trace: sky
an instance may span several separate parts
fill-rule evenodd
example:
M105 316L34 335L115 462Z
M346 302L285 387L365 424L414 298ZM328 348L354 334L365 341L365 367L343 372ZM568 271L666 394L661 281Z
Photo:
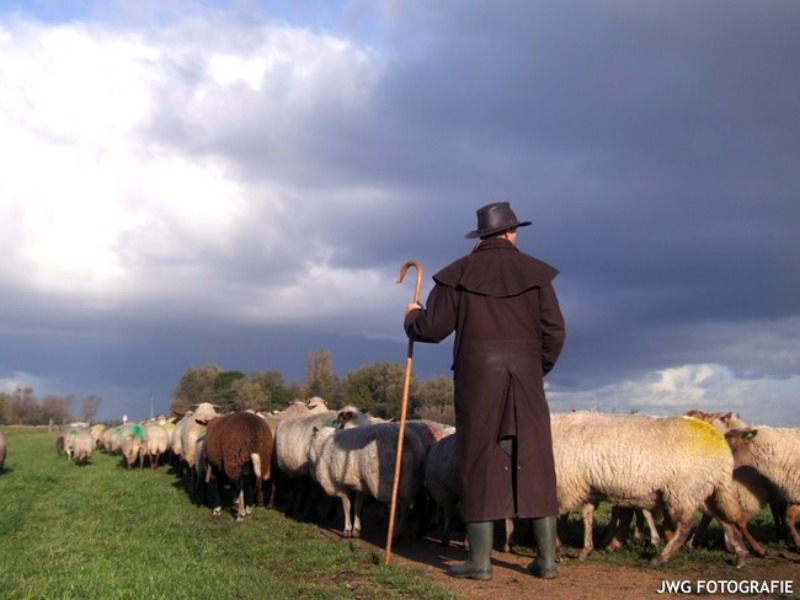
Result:
M410 259L422 264L424 301L436 271L470 251L479 206L508 200L519 218L534 223L519 231L518 247L560 269L555 285L567 324L568 342L546 385L552 411L584 409L669 415L692 409L735 411L751 423L800 427L800 112L800 4L795 0L678 0L647 2L624 0L340 0L334 1L2 0L0 12L0 390L31 386L37 395L101 395L99 418L142 418L167 409L184 370L208 364L245 372L280 369L287 382L303 380L308 356L320 347L329 350L337 376L376 362L406 363L403 307L413 299L415 270L398 285L400 267ZM419 378L450 374L452 336L438 345L414 344L413 371Z

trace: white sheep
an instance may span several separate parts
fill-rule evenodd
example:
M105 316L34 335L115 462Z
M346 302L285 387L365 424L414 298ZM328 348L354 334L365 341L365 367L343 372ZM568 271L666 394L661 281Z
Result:
M291 514L298 508L297 504L301 499L308 502L305 516L312 519L317 497L323 495L318 491L310 487L313 482L309 479L311 468L308 454L314 429L334 425L336 417L336 411L327 411L310 413L306 410L298 416L286 416L278 422L274 435L273 461L276 470L272 488L273 492L270 505L274 504L274 499L278 486L293 488L287 507L287 514ZM295 486L288 485L291 480Z
M641 415L617 415L588 412L584 413L551 414L551 421L558 490L559 512L563 514L578 506L583 506L585 532L583 558L592 550L591 530L594 508L600 501L653 511L665 509L675 524L675 534L652 563L661 566L671 559L690 535L693 515L697 510L717 517L733 544L738 566L743 566L747 554L739 532L732 526L741 518L741 510L735 498L732 478L734 459L722 433L709 424L691 417L652 417Z
M119 435L119 446L126 462L127 469L131 469L138 459L140 471L143 469L143 462L144 454L143 450L145 434L145 428L141 425L137 423L129 423L121 427Z
M151 468L154 469L158 466L161 456L169 451L171 439L169 431L163 426L156 423L151 423L145 427L145 437L143 447L143 454L149 458Z
M395 423L380 423L347 429L325 428L317 431L309 447L309 459L314 466L313 475L328 495L340 498L345 518L343 537L359 537L361 530L361 510L365 497L371 497L387 505L391 505L400 426ZM401 538L407 511L415 499L422 477L424 454L419 436L407 428L403 437L400 480L398 485L396 526L392 538ZM350 495L351 490L356 492L352 521Z
M70 431L70 444L72 456L77 463L85 465L88 461L96 444L95 439L90 430L82 428Z
M190 476L190 489L192 493L196 493L200 482L197 476L196 467L197 458L196 445L198 437L206 428L209 420L219 416L215 409L214 405L207 403L201 403L196 407L191 417L185 418L186 421L180 431L180 436L181 440L180 445L181 452L180 459L184 472L188 472Z
M796 546L800 548L800 538L796 526L797 519L800 515L800 428L780 428L758 425L729 431L726 435L734 455L741 462L756 469L759 474L768 480L775 495L789 505L784 518L784 522L789 531Z

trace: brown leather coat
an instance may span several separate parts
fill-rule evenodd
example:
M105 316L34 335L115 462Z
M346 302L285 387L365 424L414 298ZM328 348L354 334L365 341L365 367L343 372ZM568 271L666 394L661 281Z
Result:
M553 368L565 341L565 325L551 281L559 272L549 265L520 251L507 240L493 238L482 242L471 252L434 275L435 286L429 295L425 310L411 311L405 319L406 332L412 340L437 343L455 331L453 370L454 374L457 448L462 488L462 517L467 522L492 520L515 516L531 518L557 514L556 483L549 415L542 377Z

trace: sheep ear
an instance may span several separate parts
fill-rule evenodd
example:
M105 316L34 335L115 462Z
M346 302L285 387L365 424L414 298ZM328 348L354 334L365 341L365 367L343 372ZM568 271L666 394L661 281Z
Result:
M749 441L751 441L757 435L758 431L757 429L752 429L754 430L749 430L745 433L744 438Z

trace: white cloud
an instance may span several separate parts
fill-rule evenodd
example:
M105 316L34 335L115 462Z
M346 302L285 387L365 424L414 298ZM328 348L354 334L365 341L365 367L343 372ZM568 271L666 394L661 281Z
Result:
M693 408L708 411L737 411L746 422L770 424L776 426L800 426L800 417L792 423L785 422L786 406L791 406L800 394L800 376L783 379L738 379L731 370L721 365L709 364L698 364L660 370L633 380L628 380L581 392L547 391L554 411L581 410L593 410L622 413L634 411L657 415L682 414Z
M192 289L195 306L264 319L265 311L252 309L249 300L263 292L281 306L273 314L283 317L322 309L323 316L341 309L347 303L321 302L320 285L344 292L349 287L338 282L358 277L362 286L375 278L361 273L319 272L319 262L333 250L310 247L286 222L298 213L324 219L327 196L303 196L308 180L297 177L290 163L309 164L314 159L297 148L298 122L334 104L342 108L359 106L370 88L370 53L332 36L283 26L255 28L251 25L220 34L215 22L195 19L190 23L177 21L156 35L145 31L104 31L101 26L67 25L52 27L21 21L0 32L0 157L5 170L0 186L0 269L9 285L58 298L92 297L107 306L141 297L168 307ZM262 253L265 271L274 260L276 270L297 270L289 285L273 279L261 292L257 281L249 283L250 291L232 295L224 284L249 238L269 240L253 250ZM270 178L248 182L239 161L251 158L239 139L259 134L283 167L265 162ZM219 282L218 290L210 290L209 281ZM281 263L288 255L294 264Z

